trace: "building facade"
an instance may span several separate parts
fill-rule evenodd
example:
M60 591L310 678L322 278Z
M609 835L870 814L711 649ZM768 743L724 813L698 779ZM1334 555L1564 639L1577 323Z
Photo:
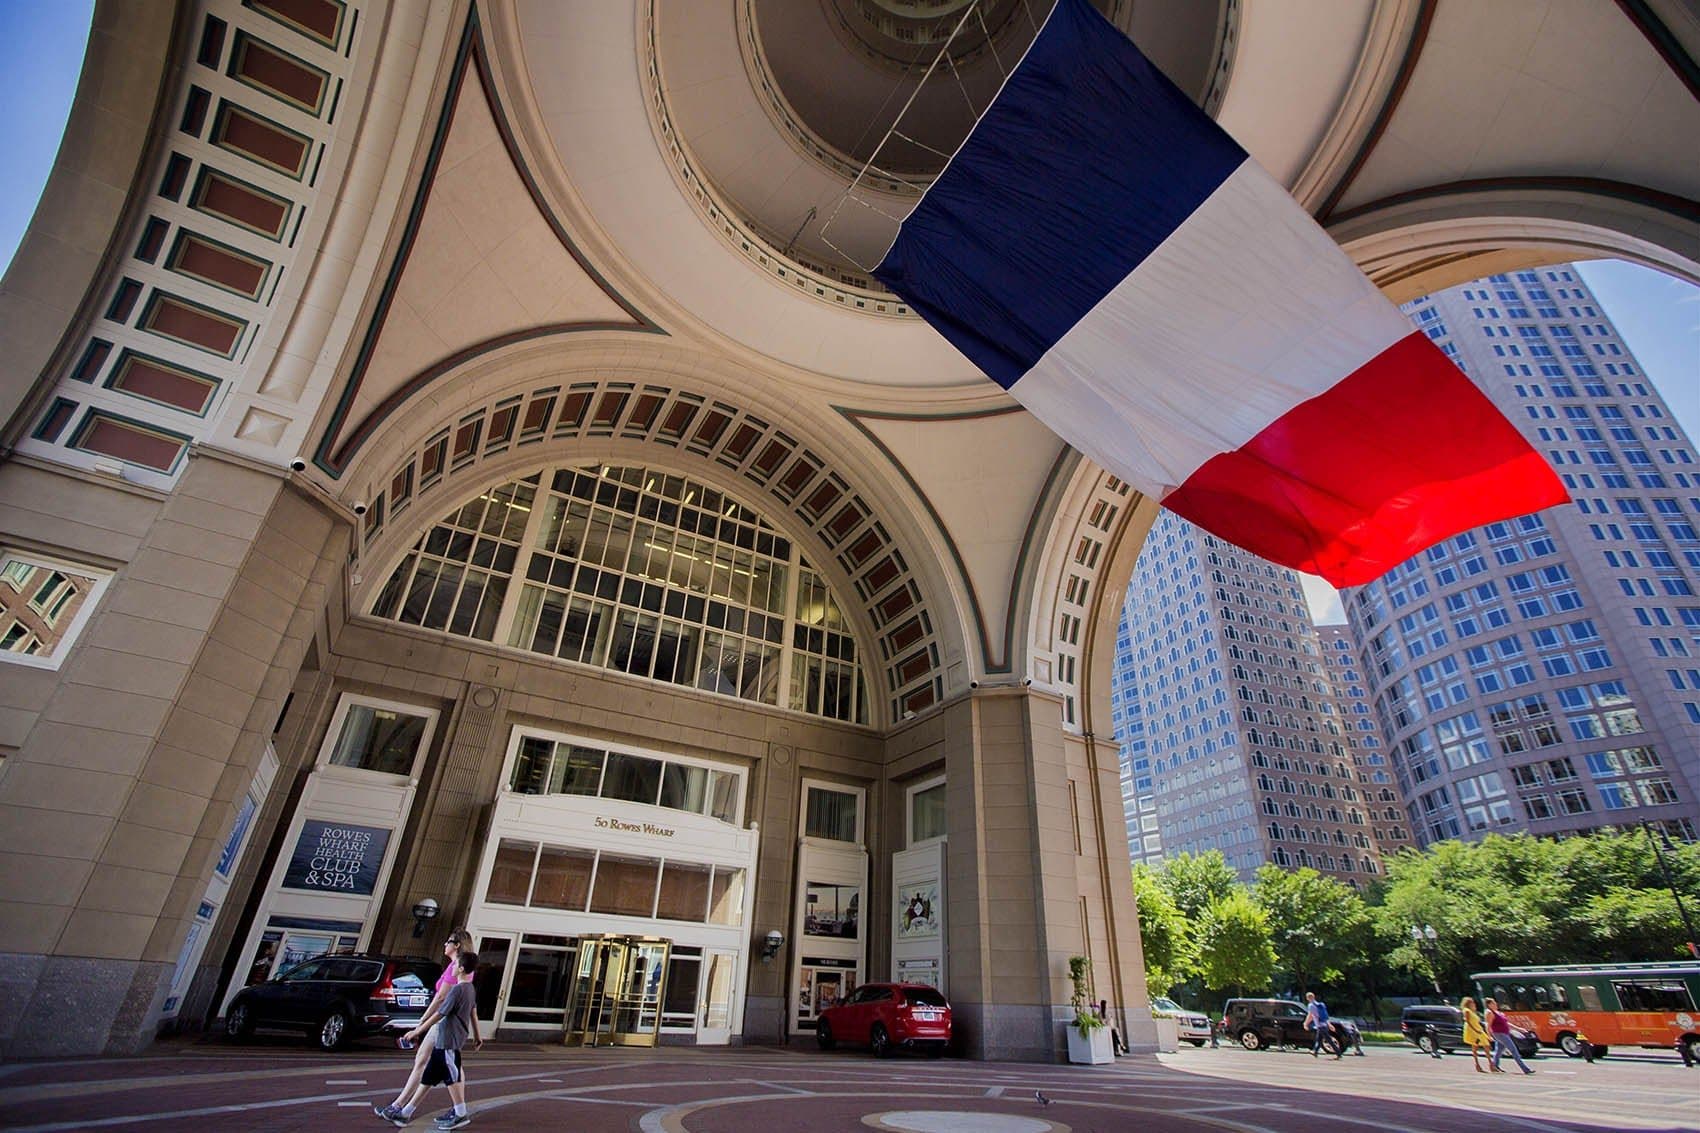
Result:
M1166 853L1220 851L1245 878L1265 863L1314 868L1358 887L1382 872L1378 822L1394 799L1380 732L1361 704L1364 690L1355 683L1338 626L1322 637L1313 624L1295 571L1266 562L1165 511L1153 526L1128 588L1122 623L1129 649L1119 656L1112 699L1131 704L1122 750L1124 794L1133 859L1156 862ZM1141 834L1150 824L1158 842L1135 842L1136 823ZM1380 826L1396 840L1401 828L1395 823ZM1345 695L1338 691L1335 678L1347 680Z
M1406 304L1406 311L1481 387L1559 471L1575 503L1458 535L1353 592L1346 603L1374 708L1391 741L1394 765L1417 843L1511 831L1554 834L1650 821L1690 841L1700 820L1700 670L1700 470L1694 446L1571 264L1500 274Z
M961 94L989 98L1031 34L1030 5L996 1L950 53L952 81L891 100L961 18L953 6L518 0L102 0L55 172L0 290L0 591L15 585L0 661L0 979L12 993L0 1055L134 1052L162 1026L212 1023L234 990L316 950L419 951L428 926L468 925L485 960L480 1008L491 1027L533 1037L570 1032L568 974L628 946L662 1040L705 1043L807 1039L818 1009L869 978L920 978L947 989L966 1051L981 1057L1059 1058L1074 955L1137 1043L1150 1041L1107 679L1127 578L1158 507L1079 456L1010 401L866 273L903 213L968 129ZM1100 7L1260 159L1395 299L1586 247L1700 278L1699 174L1670 136L1700 135L1684 41L1655 10L1576 12L1539 32L1599 49L1585 82L1497 5L1290 11L1255 4L1106 1ZM1481 44L1502 52L1505 83L1545 102L1538 169L1520 151L1484 157L1466 181L1382 141L1449 128L1455 92L1482 81ZM1659 138L1619 145L1648 106L1669 126ZM1633 109L1591 96L1628 82L1648 93ZM1587 137L1563 128L1572 99L1596 109ZM879 153L900 105L907 139ZM841 209L852 181L876 209Z

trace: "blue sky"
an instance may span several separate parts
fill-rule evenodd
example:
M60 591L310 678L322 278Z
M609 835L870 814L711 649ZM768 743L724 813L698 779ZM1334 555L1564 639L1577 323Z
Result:
M11 161L0 164L0 265L9 264L35 206L55 154L76 84L94 0L0 0L0 41L13 45L6 67L0 70L0 129L11 144ZM1581 265L1582 275L1654 384L1660 389L1690 438L1700 438L1700 288L1639 266L1615 261L1599 261ZM1337 595L1319 579L1306 579L1306 591L1315 617L1322 622L1344 622Z

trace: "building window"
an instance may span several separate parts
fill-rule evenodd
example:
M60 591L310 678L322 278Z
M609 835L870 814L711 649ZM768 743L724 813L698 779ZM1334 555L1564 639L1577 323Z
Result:
M0 552L0 660L43 668L57 668L86 623L111 576L107 572L20 552Z
M869 721L862 659L844 606L794 544L758 513L704 483L646 468L592 465L552 470L490 489L441 519L405 554L371 604L375 616L656 680L856 723Z
M325 760L327 765L389 775L411 776L432 732L436 718L436 712L362 698L347 697L340 707L340 727L333 728L332 733L337 737Z
M631 753L552 736L517 733L512 766L508 776L508 790L519 795L574 795L621 800L703 815L736 825L739 821L743 789L743 773L674 757Z
M855 843L861 842L860 805L862 794L859 790L806 784L803 831L806 837Z
M943 837L947 834L946 817L946 785L944 779L934 779L910 789L908 814L909 820L908 846L912 847L929 840Z

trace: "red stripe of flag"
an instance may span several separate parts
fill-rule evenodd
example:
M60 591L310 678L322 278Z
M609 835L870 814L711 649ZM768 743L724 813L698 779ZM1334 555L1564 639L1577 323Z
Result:
M1163 505L1218 536L1269 559L1345 587L1369 582L1431 544L1471 528L1566 502L1569 496L1555 472L1478 388L1421 332L1412 332L1325 392L1289 410L1240 448L1211 458L1162 500Z

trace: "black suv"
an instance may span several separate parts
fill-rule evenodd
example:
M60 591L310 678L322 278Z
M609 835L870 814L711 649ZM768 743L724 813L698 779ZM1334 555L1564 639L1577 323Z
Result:
M1460 1008L1444 1005L1420 1005L1404 1007L1400 1024L1401 1034L1425 1053L1431 1054L1438 1050L1448 1053L1466 1047L1463 1038L1463 1016ZM1524 1032L1513 1033L1513 1041L1524 1058L1534 1057L1539 1049L1539 1041L1534 1035Z
M285 969L269 981L243 988L232 1001L225 1016L226 1034L243 1038L259 1027L304 1030L323 1051L335 1050L353 1037L386 1031L406 1031L418 1023L428 1006L441 966L429 960L366 954L329 954L308 959Z
M1230 999L1225 1003L1221 1027L1224 1034L1249 1050L1265 1049L1271 1046L1294 1046L1308 1048L1312 1046L1314 1036L1304 1026L1306 1011L1305 1005L1294 1001L1274 999ZM1334 1039L1329 1035L1324 1041L1324 1047L1331 1053L1335 1052Z

